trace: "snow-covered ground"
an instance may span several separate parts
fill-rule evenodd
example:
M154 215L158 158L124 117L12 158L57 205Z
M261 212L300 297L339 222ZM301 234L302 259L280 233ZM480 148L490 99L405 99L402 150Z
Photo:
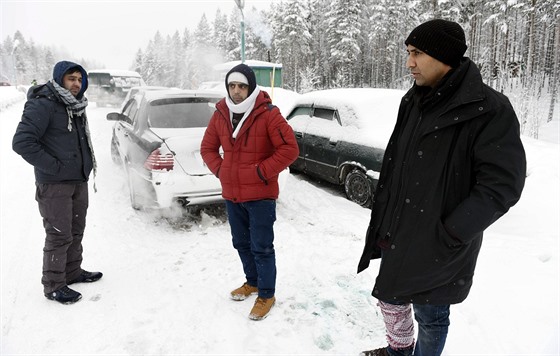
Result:
M254 300L231 302L227 293L244 282L241 266L231 242L230 231L223 212L218 209L204 211L198 219L168 220L130 209L125 180L120 169L111 162L109 149L112 124L104 119L110 108L89 107L88 112L99 168L96 180L98 192L90 194L90 206L84 244L84 268L104 272L104 277L97 283L74 285L84 298L74 305L66 306L44 299L40 282L44 233L34 196L33 168L11 150L11 140L22 113L24 98L18 94L20 99L0 107L0 175L1 318L0 355L185 355L202 354L225 355L357 355L360 351L385 345L384 326L374 298L370 295L378 265L378 261L358 276L355 269L362 250L370 211L348 201L341 192L299 175L290 175L278 203L278 218L275 228L278 271L277 304L267 319L256 323L246 318ZM550 142L523 138L528 158L528 177L522 199L509 213L487 230L470 297L463 303L452 307L450 333L444 355L559 355L560 150L557 126L551 128ZM285 91L275 90L275 102L282 108L291 100ZM7 90L0 92L0 103L11 96Z
M27 87L19 86L20 87L10 86L0 86L0 116L4 110L15 103L19 102L25 99L26 95Z

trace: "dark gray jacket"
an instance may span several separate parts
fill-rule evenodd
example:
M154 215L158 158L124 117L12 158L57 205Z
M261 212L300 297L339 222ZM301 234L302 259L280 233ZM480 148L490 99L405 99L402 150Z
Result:
M395 128L387 147L374 201L364 250L358 268L358 272L367 268L371 259L383 257L372 295L381 300L389 302L411 302L421 304L450 304L462 302L469 293L484 231L519 200L524 184L526 171L525 153L520 139L519 122L508 99L483 83L479 71L473 62L465 58L457 69L453 70L428 98L418 94L423 90L415 86L403 97Z
M72 119L72 130L68 130L69 119L66 107L55 94L55 90L51 82L43 85L30 88L21 121L18 125L12 144L13 150L19 154L29 163L34 166L36 183L73 183L86 182L93 167L93 161L85 130L85 113ZM66 70L75 64L67 61ZM84 88L79 95L83 95ZM81 75L86 75L85 70ZM87 89L87 78L85 84ZM81 85L84 87L84 80Z

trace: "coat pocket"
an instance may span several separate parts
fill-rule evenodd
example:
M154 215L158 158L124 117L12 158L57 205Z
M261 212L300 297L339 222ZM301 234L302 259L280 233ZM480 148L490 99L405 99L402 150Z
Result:
M60 168L57 176L61 181L72 180L81 180L82 178L81 168L78 164L76 160L60 160Z
M449 259L459 251L461 250L462 246L459 242L450 235L445 228L440 219L437 226L438 240L438 250L442 256L444 261Z

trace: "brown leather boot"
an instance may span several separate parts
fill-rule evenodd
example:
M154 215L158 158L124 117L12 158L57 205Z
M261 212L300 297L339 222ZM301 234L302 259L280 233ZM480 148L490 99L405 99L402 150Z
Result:
M244 300L250 296L258 293L258 288L250 285L246 283L245 282L242 286L230 292L230 298L233 300L240 301Z
M271 309L275 303L275 297L265 298L257 297L254 305L248 317L253 320L261 320L267 317Z

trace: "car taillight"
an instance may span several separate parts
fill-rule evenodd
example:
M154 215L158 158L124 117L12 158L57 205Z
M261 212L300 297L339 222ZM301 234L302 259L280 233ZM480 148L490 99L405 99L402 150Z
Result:
M169 171L173 169L174 165L174 158L172 153L161 153L159 148L151 153L146 160L144 164L144 168L151 170L167 170Z

